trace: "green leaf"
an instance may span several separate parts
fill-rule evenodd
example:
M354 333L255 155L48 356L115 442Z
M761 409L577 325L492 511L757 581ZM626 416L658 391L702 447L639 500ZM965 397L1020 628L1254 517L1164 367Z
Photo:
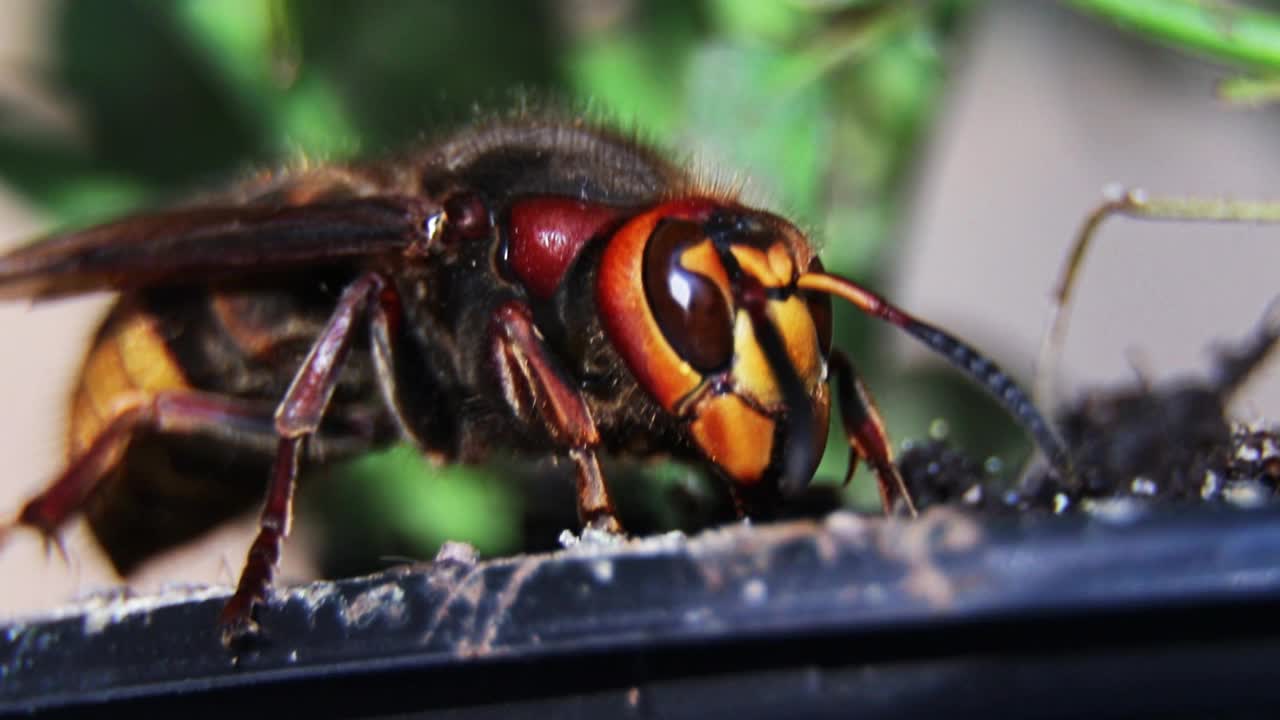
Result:
M1218 95L1223 101L1240 106L1260 106L1274 104L1280 101L1280 77L1238 77L1225 80L1219 84Z
M571 82L581 89L593 109L602 110L607 117L615 118L624 126L642 128L645 135L665 142L671 138L679 125L684 106L677 88L664 78L664 69L650 58L645 47L633 39L624 37L611 40L588 42L577 48L568 69Z
M248 124L260 128L265 146L274 146L278 152L288 149L330 156L352 155L357 148L359 134L346 115L343 104L330 83L323 77L305 69L282 72L282 66L291 66L299 60L286 57L297 50L280 47L281 38L292 37L287 28L289 21L280 2L263 2L259 0L187 0L178 5L178 14L193 44L201 48L220 75L237 108Z
M1267 72L1280 71L1280 14L1235 3L1209 2L1202 0L1069 0L1069 4L1079 9L1167 45L1216 60Z
M820 200L818 191L829 150L830 123L825 88L821 83L797 83L792 56L762 47L708 43L695 54L688 71L686 90L690 112L686 127L689 143L712 163L749 172L752 184L777 201L779 209L810 223L817 217Z
M766 42L773 45L780 45L791 41L814 27L818 20L814 13L804 10L796 3L785 0L711 0L707 5L713 23L722 35L742 40Z
M468 541L484 554L508 553L519 546L520 510L515 495L508 492L492 471L465 465L454 465L432 468L415 448L401 445L362 457L349 463L341 471L341 496L350 499L348 509L359 508L366 523L429 553L446 540Z

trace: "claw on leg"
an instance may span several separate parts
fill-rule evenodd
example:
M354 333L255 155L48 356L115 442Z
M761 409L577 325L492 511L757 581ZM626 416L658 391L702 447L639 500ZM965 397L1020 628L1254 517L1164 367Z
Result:
M66 566L70 567L72 563L70 555L62 538L56 531L49 532L42 531L42 540L46 557L52 554L55 549Z
M875 473L885 514L891 514L895 506L895 498L900 498L908 514L913 517L917 514L910 492L894 461L892 449L886 434L883 421L874 402L845 353L834 349L831 356L831 369L835 375L842 422L850 447L850 459L844 482L849 483L859 458L866 460Z

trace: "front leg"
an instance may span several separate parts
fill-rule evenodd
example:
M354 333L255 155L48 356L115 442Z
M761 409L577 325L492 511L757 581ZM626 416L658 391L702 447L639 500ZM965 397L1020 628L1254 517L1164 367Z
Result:
M875 473L885 514L892 514L896 498L900 498L908 514L914 517L917 512L909 491L894 461L892 449L885 430L885 425L875 403L852 363L844 352L833 348L830 360L831 371L834 376L843 426L850 448L850 455L844 483L849 483L859 458L867 461Z
M491 356L505 401L518 417L540 420L554 447L568 455L576 469L578 514L584 527L615 533L622 533L596 454L600 444L599 433L581 392L564 379L562 372L548 352L526 304L512 300L504 303L495 310L490 328Z

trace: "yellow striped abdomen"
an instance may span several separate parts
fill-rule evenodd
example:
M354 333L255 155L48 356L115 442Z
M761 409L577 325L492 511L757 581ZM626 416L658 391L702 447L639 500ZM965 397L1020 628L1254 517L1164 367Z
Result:
M188 389L189 383L160 333L156 319L126 299L114 308L96 335L78 378L77 384L72 394L67 447L69 460L73 460L85 451L119 413L154 396L156 392Z

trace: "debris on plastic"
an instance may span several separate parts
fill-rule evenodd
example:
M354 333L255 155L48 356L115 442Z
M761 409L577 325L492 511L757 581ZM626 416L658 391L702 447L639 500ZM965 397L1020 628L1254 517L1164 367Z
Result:
M1217 503L1251 509L1275 502L1280 484L1280 438L1276 427L1246 425L1233 420L1226 411L1231 398L1272 352L1280 335L1278 324L1266 320L1238 347L1219 349L1208 377L1155 385L1139 382L1129 386L1089 392L1062 413L1057 421L1075 462L1075 478L1061 478L1048 469L1035 470L1017 483L999 474L999 468L970 458L941 438L910 447L903 455L899 465L919 508L948 503L986 514L1086 512L1114 516L1118 508L1169 503ZM1111 503L1118 498L1134 502Z

